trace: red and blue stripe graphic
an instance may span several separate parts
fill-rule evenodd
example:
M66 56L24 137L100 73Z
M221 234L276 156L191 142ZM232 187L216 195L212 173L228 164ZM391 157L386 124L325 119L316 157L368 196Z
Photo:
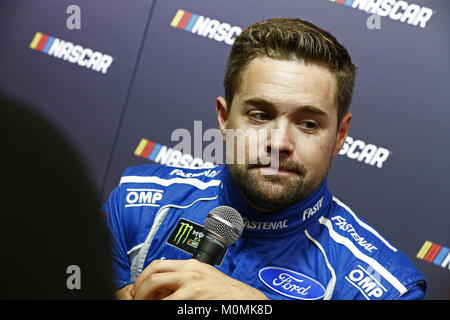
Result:
M190 12L180 9L179 9L175 15L170 25L177 28L190 32L195 24L199 16L198 14L194 14Z
M150 161L154 161L160 150L162 146L162 145L148 140L144 138L142 138L136 149L134 153L137 157L138 156L149 159Z
M36 33L31 42L29 46L29 48L42 52L47 54L53 43L55 39L54 37L44 34L40 32L36 32Z
M444 246L432 242L427 240L424 243L419 251L416 256L417 258L434 264L440 266L444 268L448 267L450 270L450 249Z
M348 6L352 6L353 2L355 1L353 0L328 0L331 2L335 2L339 4L342 4Z
M225 44L232 45L236 37L242 32L242 28L238 26L233 26L225 22L221 22L216 19L211 18L180 9L178 9L170 22L171 27L179 29L220 42L224 42Z

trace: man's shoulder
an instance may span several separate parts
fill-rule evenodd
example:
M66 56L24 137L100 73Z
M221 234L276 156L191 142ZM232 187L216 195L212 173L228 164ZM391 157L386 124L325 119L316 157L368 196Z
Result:
M408 257L387 240L376 230L339 199L333 197L330 213L318 219L319 223L324 227L321 238L329 255L330 264L334 268L340 283L340 294L344 297L351 299L353 294L360 294L369 299L393 299L402 296L411 288L419 284L424 285L425 281L424 277Z
M222 181L222 173L223 167L219 166L207 168L178 167L166 165L152 164L127 168L124 172L120 180L119 187L122 191L122 195L127 201L144 198L150 193L154 194L159 193L159 198L161 198L161 204L176 204L183 205L193 199L216 196Z
M397 252L398 250L374 228L370 224L360 217L348 206L340 200L333 196L332 201L332 209L329 215L320 219L321 224L327 227L330 235L333 239L343 242L349 246L355 248L368 255L374 255L378 252Z
M212 201L217 198L221 182L220 175L221 167L207 168L185 168L162 165L155 165L152 164L127 168L124 172L119 184L110 196L108 201L103 207L109 223L123 232L126 245L126 253L135 252L145 240L155 221L157 221L156 226L165 220L167 225L174 225L178 220L178 215L173 213L179 209L190 208L198 202L202 203ZM169 219L165 219L168 210L172 210Z

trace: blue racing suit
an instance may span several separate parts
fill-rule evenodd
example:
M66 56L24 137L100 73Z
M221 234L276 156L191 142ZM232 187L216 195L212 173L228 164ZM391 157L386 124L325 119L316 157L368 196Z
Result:
M207 215L213 208L223 205L231 206L241 213L246 227L236 243L230 246L216 267L220 271L261 291L270 299L300 299L304 300L323 299L423 299L426 286L424 277L407 257L386 240L375 230L343 203L328 191L326 178L321 184L306 200L272 214L262 214L252 209L243 199L233 183L226 165L207 169L192 169L159 165L145 165L125 170L119 185L113 191L103 208L112 238L112 249L117 289L132 283L147 265L155 259L189 259L203 236L202 226Z

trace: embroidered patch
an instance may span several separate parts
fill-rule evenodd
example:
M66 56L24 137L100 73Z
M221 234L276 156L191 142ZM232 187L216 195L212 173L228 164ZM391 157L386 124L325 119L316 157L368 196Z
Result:
M204 228L203 226L183 218L179 220L179 221L174 230L168 239L167 244L171 245L191 255L194 254L201 240L204 236ZM221 264L226 252L222 256L218 261L220 262L217 265Z
M274 291L280 294L290 298L304 300L317 300L323 298L326 289L317 281L307 276L297 272L279 267L264 267L259 272L259 279L267 286Z

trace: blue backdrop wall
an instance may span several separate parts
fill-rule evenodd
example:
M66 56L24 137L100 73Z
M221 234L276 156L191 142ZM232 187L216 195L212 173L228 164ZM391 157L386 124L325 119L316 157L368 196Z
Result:
M192 0L188 1L164 0L79 0L75 1L61 0L3 0L0 5L0 89L15 97L25 100L66 134L81 154L104 201L119 180L125 167L155 162L176 164L179 159L170 135L176 128L185 128L194 134L194 121L202 119L202 131L216 127L215 98L223 93L222 81L226 58L233 40L244 27L256 21L272 17L298 17L312 22L331 32L346 46L359 69L352 106L353 122L346 144L333 164L329 177L330 189L395 245L409 256L429 280L427 299L450 299L450 207L449 203L450 97L450 42L449 37L450 5L447 0L378 0L248 0L244 1ZM75 3L80 9L81 29L68 29L66 9ZM379 16L365 10L368 6Z

